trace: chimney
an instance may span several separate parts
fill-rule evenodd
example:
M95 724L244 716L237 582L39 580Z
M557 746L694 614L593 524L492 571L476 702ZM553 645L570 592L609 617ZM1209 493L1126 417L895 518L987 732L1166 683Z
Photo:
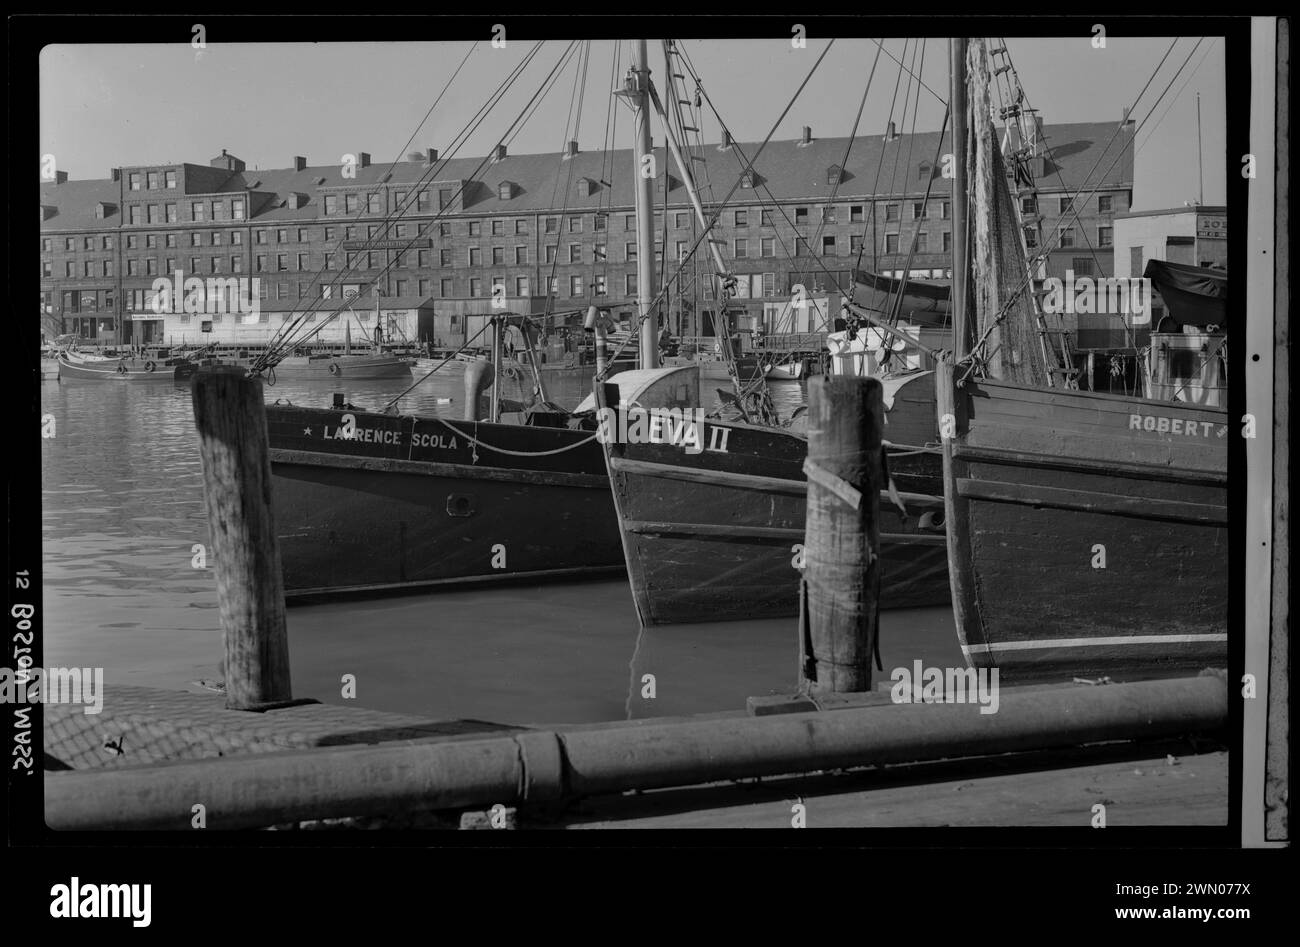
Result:
M307 165L307 159L302 156L295 156L293 159L293 166L295 171L300 172L306 169Z
M575 157L579 153L578 142L576 141L569 141L567 145L567 149L565 154L565 158L570 158Z
M426 163L430 165L435 164L438 160L439 154L437 149L431 148L426 148Z
M1133 124L1133 120L1130 117L1130 107L1123 107L1123 114L1122 125L1127 126Z
M494 163L505 159L507 155L507 149L505 144L502 143L495 146L492 156L492 160Z
M731 133L727 130L724 129L721 142L718 147L718 151L728 151L733 145L733 139Z
M885 141L894 141L899 137L896 128L896 123L893 121L889 121Z
M121 172L121 168L112 168L110 174L112 182L117 182L120 180Z
M800 146L806 146L811 144L812 139L810 126L803 126L802 133L802 140L799 142Z
M53 178L41 178L40 184L46 184L59 185L65 183L68 179L68 172L57 169Z
M371 158L370 153L361 152L358 156L358 163L359 167L364 168L369 167Z

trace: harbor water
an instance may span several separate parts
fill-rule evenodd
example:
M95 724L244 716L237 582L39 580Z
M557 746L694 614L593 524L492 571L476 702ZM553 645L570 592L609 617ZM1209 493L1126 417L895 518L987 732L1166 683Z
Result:
M569 723L740 710L748 697L792 693L798 679L796 621L790 618L640 629L626 579L607 578L594 581L496 586L296 606L287 612L294 696L442 719L473 718L505 723ZM209 547L201 475L189 391L183 387L44 380L41 384L41 411L56 418L57 436L41 440L45 666L103 667L109 700L114 683L194 690L195 682L219 680L222 645L212 562L200 563L198 546ZM963 662L948 608L883 611L881 645L885 673L921 659L927 666L960 666ZM326 408L337 390L358 408L379 409L409 386L412 380L266 386L265 399ZM450 365L400 400L402 413L462 415L463 369ZM586 378L548 379L550 399L573 408L590 389ZM773 382L773 399L784 415L804 401L802 382ZM342 697L344 675L355 678L355 700Z

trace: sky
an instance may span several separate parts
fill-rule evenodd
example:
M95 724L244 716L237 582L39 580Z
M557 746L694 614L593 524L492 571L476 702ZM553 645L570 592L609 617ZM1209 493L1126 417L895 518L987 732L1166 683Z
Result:
M42 53L40 65L40 149L73 179L107 178L112 167L180 162L205 163L224 148L254 168L284 168L299 154L312 165L338 163L344 154L368 152L376 165L400 159L409 151L433 146L443 153L508 74L528 57L536 44L507 38L506 49L488 43L224 44L210 41L202 51L185 44L49 46ZM1125 107L1137 106L1134 210L1174 207L1198 199L1197 93L1200 97L1203 203L1222 204L1225 199L1226 98L1223 39L1108 38L1104 50L1083 38L1011 39L1006 45L1029 101L1047 122L1119 122ZM948 84L946 40L809 39L799 50L788 40L685 40L678 42L717 110L739 141L762 141L812 70L811 78L775 131L775 138L797 138L806 124L818 138L849 135L865 88L868 92L857 134L881 134L892 112L901 131L932 129L940 127ZM616 147L629 147L628 108L608 94L625 72L631 54L627 41L591 41L565 59L566 42L545 42L495 108L455 153L459 157L484 156L560 66L556 79L509 141L509 153L555 152L575 136L584 151L600 149L615 104ZM664 90L663 44L650 42L651 79ZM928 87L902 104L910 80L894 60L901 59ZM710 114L702 126L704 141L718 141L720 128ZM1144 87L1172 42L1174 48L1145 92Z

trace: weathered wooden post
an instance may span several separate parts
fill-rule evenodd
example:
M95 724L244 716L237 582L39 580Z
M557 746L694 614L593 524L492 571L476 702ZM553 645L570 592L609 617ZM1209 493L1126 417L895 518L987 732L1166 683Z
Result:
M271 508L271 473L261 379L247 377L242 369L220 368L196 372L192 384L192 403L199 440L206 502L225 651L227 709L262 710L292 702L281 562Z
M809 381L808 454L804 469L808 479L805 560L801 591L801 646L802 690L807 693L863 692L871 689L871 662L878 634L879 556L879 491L885 487L882 464L883 399L881 385L877 379L842 376L822 376Z

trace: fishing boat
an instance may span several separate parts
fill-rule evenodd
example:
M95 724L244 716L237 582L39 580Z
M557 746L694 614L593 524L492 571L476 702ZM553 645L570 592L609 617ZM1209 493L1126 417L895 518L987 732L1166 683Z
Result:
M997 240L1015 234L1014 210L998 150L981 119L981 76L988 77L983 43L958 40L953 42L953 101L966 99L966 67L971 63L972 136L977 155L969 189L964 158L959 155L954 194L954 277L979 290L971 307L964 286L953 298L954 357L935 374L939 413L944 422L943 473L953 606L961 646L971 666L1000 668L1003 681L1112 676L1139 678L1227 663L1227 450L1229 427L1226 412L1198 395L1199 372L1187 372L1177 392L1171 385L1156 399L1074 390L1050 373L1035 379L1015 378L1037 350L1026 344L1019 364L986 357L1002 331L1032 333L1032 295L1007 293L1025 273L1001 264L1026 248ZM992 226L972 228L992 241L967 252L964 200L969 191L974 209ZM1199 358L1216 359L1226 337L1208 331L1191 343ZM1168 364L1175 349L1159 347L1185 335L1177 324L1174 332L1152 334L1152 346ZM1226 296L1226 278L1206 277ZM1202 305L1215 294L1200 293Z
M648 442L644 439L612 439L604 445L635 606L642 625L736 620L797 615L802 542L805 536L807 438L797 428L799 418L777 419L766 391L764 363L753 357L753 380L744 377L744 362L733 354L729 336L715 333L719 367L726 371L734 391L716 389L720 399L739 417L702 419L699 450L688 450L680 443ZM889 469L903 506L881 503L882 607L909 607L949 603L942 507L940 462L931 391L928 424L915 423L917 397L894 397L911 386L924 389L926 381L910 376L884 379L888 416L896 410L914 416L908 424L898 424L897 440L887 423ZM694 175L657 98L668 145L702 228L711 228L697 194ZM718 284L719 309L724 319L732 281L719 251L710 243ZM596 389L597 406L622 418L629 412L610 389ZM675 102L670 74L664 102Z
M267 405L274 503L286 594L291 600L343 592L382 592L474 583L580 577L623 568L623 550L595 413L565 411L550 403L535 341L550 313L497 313L486 322L480 334L491 328L490 361L467 355L477 335L429 372L456 361L465 382L462 418L392 413L400 394L383 410L368 411L346 404L327 409L278 404ZM699 403L699 370L694 365L613 372L622 366L604 351L609 321L592 305L587 315L596 336L599 365L576 368L609 380L619 402L648 408L695 409ZM254 372L283 374L284 355L308 320L288 324L273 349L252 366ZM647 228L637 233L643 260L654 259ZM485 412L480 393L490 384L490 398ZM654 354L653 337L639 349ZM341 365L339 377L356 377ZM515 355L507 358L507 336ZM506 398L515 389L522 398Z
M92 381L103 381L125 383L173 383L175 367L187 363L185 358L169 358L129 357L113 358L102 356L87 356L66 350L58 355L58 376L60 380Z

